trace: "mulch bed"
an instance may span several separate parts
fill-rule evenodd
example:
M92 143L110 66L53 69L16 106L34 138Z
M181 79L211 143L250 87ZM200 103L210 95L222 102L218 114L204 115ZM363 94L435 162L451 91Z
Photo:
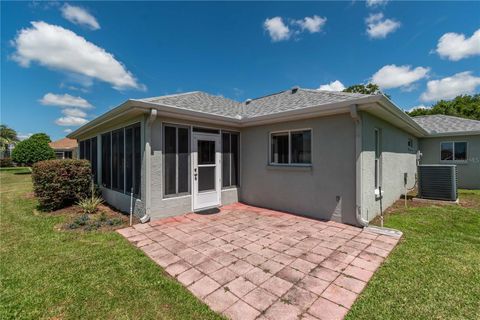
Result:
M49 213L47 214L54 215L66 216L67 218L66 222L56 226L56 230L71 231L79 232L77 231L110 231L125 227L129 225L129 215L123 213L111 207L101 203L98 207L97 213L91 214L84 214L81 208L75 205L61 209ZM134 215L133 220L134 224L140 222Z

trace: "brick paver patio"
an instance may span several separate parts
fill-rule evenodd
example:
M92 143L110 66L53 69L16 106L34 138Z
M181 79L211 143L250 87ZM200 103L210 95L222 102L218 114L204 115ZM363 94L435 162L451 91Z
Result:
M398 238L368 232L362 229L330 221L320 221L237 203L222 208L219 213L208 215L190 213L178 217L162 219L146 224L139 224L118 231L191 291L196 296L216 311L222 313L231 319L268 319L272 320L293 319L342 319L346 314L375 271L398 242Z

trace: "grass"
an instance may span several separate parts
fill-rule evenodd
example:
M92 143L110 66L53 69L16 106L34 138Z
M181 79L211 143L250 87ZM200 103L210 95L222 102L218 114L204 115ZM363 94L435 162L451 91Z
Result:
M28 169L1 169L0 174L1 213L0 220L0 319L36 319L40 318L73 319L221 319L174 280L169 277L154 263L115 232L77 232L57 231L56 226L66 222L68 217L36 212L36 202L31 195L31 179ZM386 217L385 226L404 231L404 238L372 279L348 315L348 319L480 319L480 191L461 190L460 195L462 206L422 204L405 210L400 202L390 210Z
M31 177L28 169L0 169L1 214L0 219L0 319L182 319L222 319L198 300L173 279L166 275L157 265L115 232L77 232L57 231L56 226L65 222L68 217L36 212L36 200L31 195Z
M460 190L461 205L439 205L425 204L406 209L402 207L404 202L399 202L386 216L385 226L403 231L404 237L369 283L349 313L346 319L480 319L480 190L473 191Z

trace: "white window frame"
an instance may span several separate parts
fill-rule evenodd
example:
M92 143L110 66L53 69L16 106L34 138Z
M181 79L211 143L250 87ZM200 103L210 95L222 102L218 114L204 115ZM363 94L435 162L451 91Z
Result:
M460 163L460 164L469 162L468 161L468 159L469 145L467 141L441 141L439 146L440 150L440 155L439 153L440 161L440 162L445 163ZM465 143L466 145L466 159L464 160L456 160L455 157L455 144L457 143ZM452 160L442 160L442 144L444 144L445 143L452 143Z
M301 128L299 129L293 129L273 131L269 132L269 136L268 159L268 165L273 166L281 166L304 167L311 167L313 163L313 128ZM301 132L303 131L310 131L311 138L310 145L310 163L291 163L291 133ZM282 133L288 134L288 163L281 163L273 162L272 155L272 135Z

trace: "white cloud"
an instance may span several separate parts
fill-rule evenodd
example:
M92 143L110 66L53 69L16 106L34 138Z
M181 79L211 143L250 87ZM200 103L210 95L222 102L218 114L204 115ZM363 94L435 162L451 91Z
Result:
M75 24L79 25L83 25L93 30L97 30L101 28L98 22L95 17L90 14L87 10L81 7L70 5L65 3L61 8L62 16L69 21Z
M88 115L83 110L76 108L67 108L62 110L62 113L67 116L77 117L81 117L84 118Z
M342 82L338 81L340 80L336 80L331 82L330 83L321 85L318 90L333 91L342 91L346 88L345 87Z
M68 128L63 131L66 133L71 133L73 130L69 128Z
M405 111L410 112L411 112L418 109L428 109L432 108L423 104L419 105L413 107L408 110Z
M442 36L439 40L437 46L436 51L442 58L446 58L453 61L457 61L471 56L480 55L480 29L478 29L470 38L466 38L464 34L451 33L447 33Z
M61 117L56 120L55 121L56 124L62 126L78 126L86 124L89 121L81 117L69 116L64 116L66 117Z
M480 85L480 77L473 76L471 71L464 72L458 73L452 76L437 80L428 81L427 86L427 90L421 95L420 99L423 101L434 101L444 99L452 99L459 95L466 94L471 94L475 93L476 87Z
M32 27L20 30L12 43L16 50L12 58L24 67L28 67L33 60L44 66L100 80L109 83L116 89L124 89L128 88L145 89L145 87L137 82L136 78L129 72L121 62L117 61L113 55L82 37L69 30L59 26L49 24L42 21L31 22Z
M427 77L428 73L430 69L425 67L417 67L413 69L410 65L397 66L393 64L384 66L375 73L372 77L372 82L378 85L382 88L385 89L401 87L406 89L408 92L408 86L417 81L423 78Z
M366 0L366 6L369 7L377 7L382 6L387 4L388 0Z
M29 138L34 134L32 133L21 133L17 134L18 139L21 141L22 141Z
M393 32L399 28L401 24L397 21L392 19L384 19L383 13L379 13L377 14L370 14L366 19L367 29L366 31L370 38L376 39L380 39L385 38L388 34Z
M59 95L61 94L46 93L43 98L39 100L41 104L46 105L65 107L91 108L93 107L88 101L83 98L74 96L67 94Z
M316 15L315 15L311 17L306 17L302 20L297 20L296 22L302 29L303 30L307 30L311 33L316 33L321 31L327 20L327 18L325 17L320 17Z
M284 23L282 18L280 17L274 17L272 18L267 18L264 22L264 26L265 30L267 30L273 42L281 41L290 39L291 33L291 32L288 26Z

